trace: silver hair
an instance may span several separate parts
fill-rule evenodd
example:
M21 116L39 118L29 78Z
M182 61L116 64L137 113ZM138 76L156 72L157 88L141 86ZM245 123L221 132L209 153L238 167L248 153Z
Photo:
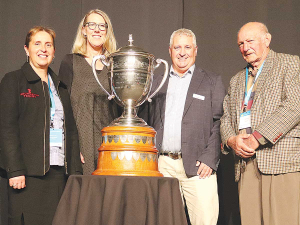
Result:
M170 47L174 44L173 43L174 37L177 35L185 35L189 37L192 37L193 39L193 43L194 47L197 47L196 41L196 37L194 33L190 30L188 29L183 28L179 29L173 32L170 38L169 48Z

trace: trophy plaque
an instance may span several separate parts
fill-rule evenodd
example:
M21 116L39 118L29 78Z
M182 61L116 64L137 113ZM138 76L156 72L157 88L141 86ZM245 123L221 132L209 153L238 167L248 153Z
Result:
M129 44L106 57L103 55L95 56L92 63L93 73L99 85L108 96L109 100L114 99L124 110L123 114L112 122L109 126L102 129L102 143L99 149L99 153L97 169L91 174L96 175L112 175L145 176L163 176L158 170L158 151L155 146L155 139L156 131L151 127L142 119L137 116L137 110L146 100L150 102L152 97L159 91L167 79L168 73L168 64L165 60L159 59L155 59L153 55L146 52L140 48L133 45L132 35L129 35ZM95 66L97 60L100 60L108 69L108 78L110 83L111 93L104 89L97 76ZM165 66L165 70L163 78L157 89L150 95L153 79L155 69L159 67L162 62Z

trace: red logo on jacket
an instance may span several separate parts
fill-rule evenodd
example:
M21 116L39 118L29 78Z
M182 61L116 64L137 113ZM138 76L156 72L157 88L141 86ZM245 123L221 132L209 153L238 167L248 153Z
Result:
M32 89L26 89L29 91L26 93L22 93L19 95L29 98L35 98L40 96L37 94L32 93L31 90Z

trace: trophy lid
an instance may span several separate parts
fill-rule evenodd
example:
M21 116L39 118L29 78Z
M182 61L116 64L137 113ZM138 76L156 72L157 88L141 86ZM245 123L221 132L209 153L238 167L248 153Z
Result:
M111 54L111 56L122 55L139 55L154 58L154 55L151 54L143 50L143 49L133 45L133 41L132 34L129 34L129 36L128 45L120 48L115 52Z

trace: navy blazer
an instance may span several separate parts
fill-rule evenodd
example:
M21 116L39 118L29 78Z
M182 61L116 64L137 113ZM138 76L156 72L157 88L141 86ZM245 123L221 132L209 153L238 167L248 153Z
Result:
M223 113L223 109L222 105L224 97L226 93L221 77L213 73L205 71L199 68L195 68L190 84L187 95L184 110L182 121L181 144L182 157L185 170L188 175L196 175L198 168L196 165L197 160L204 163L216 171L220 160L220 150L221 146L220 129L220 119ZM154 96L151 103L145 103L140 110L139 115L146 120L148 124L154 128L157 132L156 139L156 147L160 150L162 146L166 99L167 89L169 80L169 76L161 90ZM162 80L162 76L158 76L154 78L152 90L155 90ZM204 100L193 97L193 94L204 96Z

